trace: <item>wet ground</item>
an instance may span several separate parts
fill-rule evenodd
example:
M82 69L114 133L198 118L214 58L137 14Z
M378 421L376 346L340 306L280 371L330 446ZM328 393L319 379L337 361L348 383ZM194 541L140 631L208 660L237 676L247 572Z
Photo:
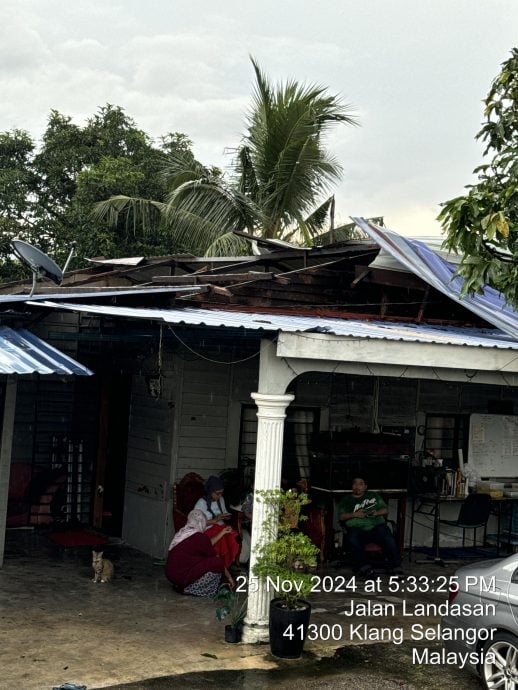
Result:
M168 690L175 688L194 690L205 688L236 690L264 690L281 688L294 689L303 686L305 690L327 690L344 688L359 690L443 690L451 686L459 690L475 690L483 687L477 677L465 671L449 668L430 668L412 665L410 645L394 649L392 645L374 644L339 649L331 658L316 660L307 655L302 665L299 661L284 663L285 667L274 670L217 671L156 678L129 684L110 686L104 690Z
M365 643L348 639L343 613L353 598L381 602L424 601L444 601L445 594L405 594L388 592L386 578L375 594L345 590L313 594L312 622L320 630L336 624L344 629L344 636L334 641L319 639L308 641L302 660L282 661L270 655L268 645L233 645L223 642L224 623L215 620L213 601L178 595L164 578L162 566L149 557L114 541L105 550L115 563L116 579L110 584L93 584L90 547L63 548L53 544L43 532L8 531L5 563L0 573L0 690L49 690L69 681L92 690L103 688L132 690L182 688L301 688L330 688L426 690L444 689L453 685L459 690L481 688L470 672L442 666L420 666L412 662L411 644ZM438 578L451 572L433 565L421 566L405 566L406 572ZM330 567L318 573L334 584L352 575L346 567ZM407 621L366 616L367 623L409 627ZM429 643L429 650L441 648L437 643ZM432 625L438 622L437 618L425 621Z
M254 670L240 671L216 671L208 673L191 673L180 676L171 676L122 685L113 685L105 690L168 690L173 687L191 690L202 688L252 690L263 690L267 688L300 688L302 684L305 690L340 688L360 690L440 690L452 686L459 690L475 690L483 687L475 675L457 669L417 666L412 664L410 646L393 649L392 645L374 644L339 649L331 659L312 660L307 657L303 665L299 662L284 662L284 667L269 671Z

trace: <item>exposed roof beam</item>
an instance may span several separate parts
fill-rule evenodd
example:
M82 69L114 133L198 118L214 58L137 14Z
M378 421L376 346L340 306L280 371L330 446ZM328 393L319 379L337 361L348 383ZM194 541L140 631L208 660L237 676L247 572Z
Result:
M152 282L170 285L199 284L200 282L212 284L212 283L239 282L261 280L271 280L273 277L273 272L249 271L242 273L210 274L203 272L190 274L179 276L153 276Z

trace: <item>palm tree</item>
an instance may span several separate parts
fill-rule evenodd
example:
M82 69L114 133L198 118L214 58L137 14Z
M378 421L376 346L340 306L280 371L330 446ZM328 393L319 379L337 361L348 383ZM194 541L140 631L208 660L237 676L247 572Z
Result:
M350 108L334 96L328 95L325 88L291 81L273 87L252 58L256 81L252 105L247 117L247 131L240 146L232 152L232 163L226 175L215 169L208 169L196 161L189 149L168 154L164 171L170 192L162 202L118 196L96 205L96 216L118 222L122 213L129 223L138 221L144 231L158 221L164 231L173 233L180 246L196 254L223 255L242 253L243 244L234 231L243 231L270 239L301 241L308 244L323 229L333 197L323 198L330 186L341 177L341 166L325 148L324 140L329 128L338 123L357 124Z

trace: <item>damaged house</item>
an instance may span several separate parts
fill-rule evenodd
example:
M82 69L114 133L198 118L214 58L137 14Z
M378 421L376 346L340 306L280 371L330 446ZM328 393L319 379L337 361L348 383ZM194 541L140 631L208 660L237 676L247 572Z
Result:
M163 557L172 534L173 484L187 473L223 474L236 489L254 483L257 489L307 479L322 510L321 553L325 559L334 546L333 492L343 490L358 473L369 474L371 488L393 490L399 499L393 509L404 526L409 472L431 452L453 469L469 457L469 423L471 414L514 414L518 408L518 317L490 289L483 295L462 298L452 259L424 242L407 239L362 219L355 220L366 236L324 247L304 248L258 239L250 256L215 258L182 256L94 261L91 268L70 272L59 288L41 284L30 299L25 284L1 285L2 323L15 330L25 329L79 365L77 370L65 371L56 366L48 378L36 369L26 378L19 369L3 370L5 396L1 461L0 490L0 526L46 525L62 519L92 525L157 558ZM430 539L430 530L423 529L413 537L423 543Z

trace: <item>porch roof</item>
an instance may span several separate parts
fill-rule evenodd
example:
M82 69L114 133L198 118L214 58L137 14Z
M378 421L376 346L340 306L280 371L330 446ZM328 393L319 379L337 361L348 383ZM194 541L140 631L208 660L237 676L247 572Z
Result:
M44 375L79 375L90 376L94 373L73 359L47 343L25 329L12 329L6 326L0 326L0 374L7 375L28 375L37 373Z
M294 316L286 314L279 314L186 308L160 309L138 308L110 305L77 304L42 301L32 305L61 310L69 310L93 314L135 319L146 319L191 326L238 328L276 333L280 332L293 333L316 333L341 336L347 338L398 341L429 344L463 346L518 350L518 340L498 329L444 326L381 321L369 321L357 319L346 319L312 316Z

